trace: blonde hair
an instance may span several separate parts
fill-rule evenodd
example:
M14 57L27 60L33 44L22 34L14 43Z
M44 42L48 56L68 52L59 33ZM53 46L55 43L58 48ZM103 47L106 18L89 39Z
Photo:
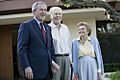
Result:
M81 26L85 26L87 30L88 34L89 37L91 34L91 30L92 32L91 27L87 22L79 22L77 25L77 27Z

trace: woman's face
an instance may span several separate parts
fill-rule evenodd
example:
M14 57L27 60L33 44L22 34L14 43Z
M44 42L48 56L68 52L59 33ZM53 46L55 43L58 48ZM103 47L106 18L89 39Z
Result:
M79 33L80 37L83 36L87 36L88 33L86 28L83 24L82 26L79 26L78 30L79 28Z

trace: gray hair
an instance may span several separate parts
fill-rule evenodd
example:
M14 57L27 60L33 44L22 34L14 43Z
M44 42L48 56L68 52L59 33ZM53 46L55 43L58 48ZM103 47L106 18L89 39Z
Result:
M77 25L77 27L81 26L85 26L87 30L88 34L89 37L91 34L92 29L91 28L90 24L89 24L86 22L79 22Z
M62 9L59 7L51 7L49 11L49 14L58 13L63 13Z
M38 7L38 5L46 5L46 6L48 5L44 2L40 1L36 2L32 5L32 12L36 11L36 10Z

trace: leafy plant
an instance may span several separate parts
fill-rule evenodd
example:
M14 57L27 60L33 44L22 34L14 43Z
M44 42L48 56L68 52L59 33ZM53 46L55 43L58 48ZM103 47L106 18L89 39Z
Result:
M104 64L105 72L111 72L120 71L120 63L112 63L108 64Z
M111 73L110 78L112 80L120 80L120 71L116 71L118 72Z

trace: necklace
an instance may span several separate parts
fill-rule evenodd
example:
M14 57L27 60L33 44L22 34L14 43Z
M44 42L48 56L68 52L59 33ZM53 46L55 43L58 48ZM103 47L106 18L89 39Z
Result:
M87 40L87 36L81 36L80 38L80 42L81 44L85 44L85 43Z

